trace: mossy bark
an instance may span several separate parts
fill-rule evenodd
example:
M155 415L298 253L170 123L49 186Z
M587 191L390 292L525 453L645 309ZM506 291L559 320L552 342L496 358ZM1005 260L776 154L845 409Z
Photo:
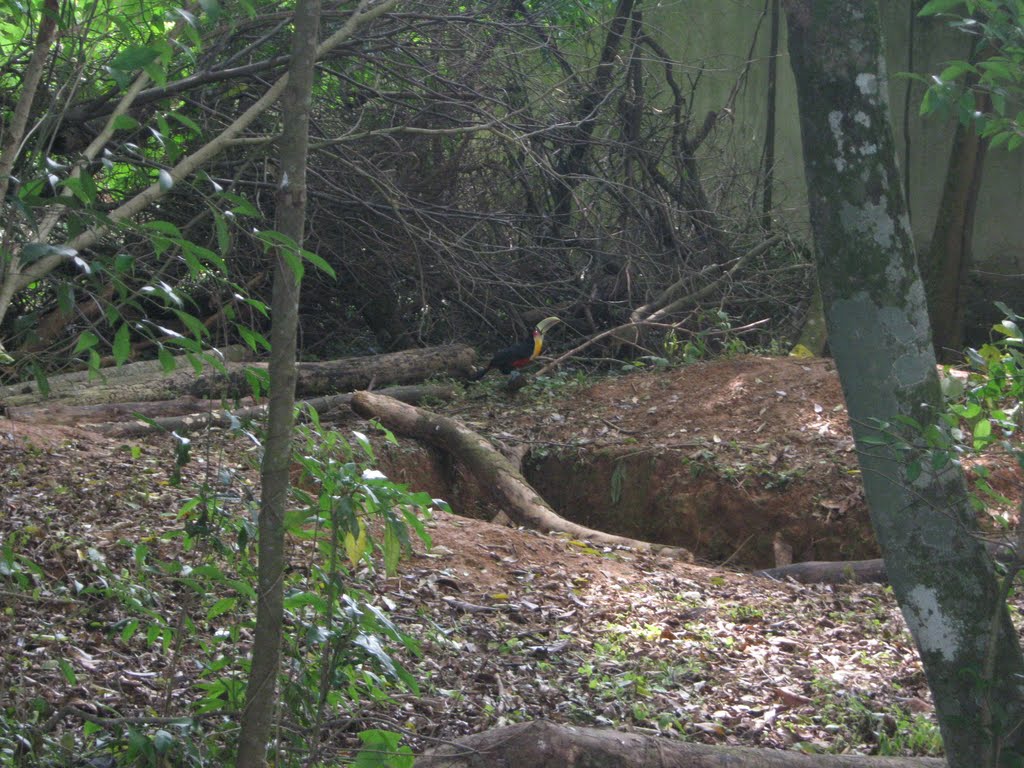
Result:
M927 460L919 476L907 470L913 459L869 440L880 435L873 419L896 423L897 417L911 417L924 424L935 422L941 402L923 284L916 265L910 228L895 157L876 0L788 0L789 49L796 81L815 254L831 346L846 397L872 520L893 588L924 664L952 767L1011 765L1024 751L1024 663L991 560L976 533L960 468L951 464L931 472Z

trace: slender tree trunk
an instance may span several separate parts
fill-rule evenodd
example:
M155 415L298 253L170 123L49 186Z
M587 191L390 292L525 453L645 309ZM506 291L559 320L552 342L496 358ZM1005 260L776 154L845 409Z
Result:
M939 356L949 359L963 359L965 302L963 290L972 258L972 244L973 226L987 145L972 125L958 124L950 154L943 192L929 249L922 257L921 267L926 286L935 349Z
M283 576L285 560L284 516L288 495L296 377L296 343L300 278L292 267L299 256L298 252L286 254L283 247L277 249L272 304L271 354L269 363L270 397L267 436L261 474L261 503L259 523L258 604L252 661L240 731L237 764L240 768L257 768L266 765L266 753L275 702L283 620ZM277 229L302 247L306 206L306 169L313 75L319 32L320 0L299 0L295 10L292 52L288 82L282 99L283 122L280 183L276 207Z
M776 120L780 17L780 0L767 0L770 7L770 34L768 68L767 101L767 114L765 132L764 159L763 167L762 228L765 232L770 232L772 228L773 191L774 181Z
M602 102L608 97L623 36L636 0L618 0L592 83L584 92L576 107L575 124L560 153L561 159L556 168L557 174L552 191L554 224L559 227L567 225L571 216L574 191L580 183L580 176L583 172Z
M3 146L0 152L0 210L6 219L6 198L10 187L11 175L23 142L34 102L49 54L49 50L57 31L57 21L60 14L57 0L45 0L39 18L39 29L31 57L22 77L21 88L13 113L5 121ZM15 253L10 240L11 227L5 226L1 244L8 257L0 262L0 320L2 320L15 293L9 275L17 274L20 268L20 256ZM5 349L0 338L0 354Z
M941 403L924 290L917 267L897 165L889 115L877 0L786 0L790 54L796 81L815 251L831 346L846 397L873 523L893 589L922 658L952 768L1017 765L1024 748L1024 662L991 559L977 537L960 467L951 463L934 471L924 455L920 474L912 470L914 459L871 439L881 437L873 418L896 424L904 416L941 430L936 418Z

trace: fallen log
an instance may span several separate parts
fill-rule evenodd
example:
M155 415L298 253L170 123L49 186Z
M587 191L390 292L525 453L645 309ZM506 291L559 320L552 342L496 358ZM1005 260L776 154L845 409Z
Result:
M215 407L211 406L202 413L195 409L175 415L153 417L150 408L139 409L138 413L151 418L145 420L136 418L132 411L126 412L132 420L85 424L90 430L116 437L137 437L157 431L186 434L209 428L229 429L242 422L263 418L267 410L267 404L255 405L229 410L222 409L219 402ZM381 393L400 401L415 404L427 399L440 400L450 400L455 396L456 387L449 385L417 385L385 388ZM338 395L326 396L298 402L299 406L306 405L315 409L323 424L336 419L341 408L349 410L353 392ZM184 401L173 401L186 406ZM211 403L215 401L193 401Z
M130 402L170 401L187 398L208 399L238 399L252 394L245 371L266 369L266 363L240 361L236 358L224 360L222 373L207 363L198 377L190 364L182 360L174 371L166 374L158 361L142 361L100 371L98 376L85 371L52 376L48 380L49 393L43 394L34 381L0 387L0 408L7 408L61 404L78 406ZM372 356L346 358L330 361L298 364L297 396L314 397L370 387L374 384L406 384L419 383L432 376L466 377L472 370L476 354L472 348L464 345L447 345Z
M442 448L465 465L485 489L489 490L506 513L516 524L546 532L560 532L604 546L622 546L692 561L692 554L685 549L660 545L602 532L571 522L559 516L527 482L516 467L484 438L454 419L401 403L391 398L370 392L356 392L352 399L351 408L362 417L379 419L389 429Z
M407 350L372 356L345 358L330 361L297 363L296 396L301 397L317 396L368 388L376 383L399 384L417 383L436 375L464 378L472 374L476 351L462 344L441 346ZM199 377L189 389L189 394L197 397L240 396L250 393L250 386L243 369L228 370L227 375L217 373ZM265 363L257 367L266 368Z
M809 755L788 751L698 744L622 731L561 725L541 720L501 727L464 737L431 750L415 759L416 768L567 768L608 768L741 768L945 768L946 760L934 758L886 757L829 754Z
M800 583L827 583L831 584L852 583L888 583L885 561L879 558L859 561L807 561L756 571L752 575L780 580L790 579ZM1017 552L1015 542L1009 539L999 540L986 539L984 543L991 556L998 561L1006 563L1014 562Z
M67 425L88 424L101 424L121 422L142 416L153 419L180 417L192 414L221 410L224 406L223 400L200 399L187 396L179 399L147 402L123 402L88 405L72 405L62 401L48 406L17 406L7 408L6 417L13 421ZM245 398L240 405L252 406L252 398Z
M103 368L96 374L86 370L54 375L47 378L45 392L40 390L38 382L33 380L0 387L0 408L28 406L47 406L59 403L71 405L91 405L121 402L144 402L180 399L196 379L195 370L185 358L178 358L177 368L166 373L158 359L125 364L116 368ZM207 356L220 360L224 366L243 368L243 348L229 347L222 350L211 350ZM196 358L197 362L212 371L212 364Z

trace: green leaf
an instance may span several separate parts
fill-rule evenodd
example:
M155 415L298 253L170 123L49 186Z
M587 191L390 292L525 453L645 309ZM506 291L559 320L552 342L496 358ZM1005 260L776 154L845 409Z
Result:
M153 47L145 47L133 46L126 49L116 56L110 63L109 67L125 72L131 72L142 68L157 59L160 54L159 50Z
M989 143L990 148L994 149L1008 142L1011 135L1010 133L1005 131L996 134L992 137Z
M1008 337L1018 339L1022 339L1022 332L1014 321L1007 319L1001 322L1000 324L993 326L993 330Z
M96 199L96 190L95 185L90 177L86 173L76 177L69 177L63 180L62 185L73 192L74 196L83 203L87 205L92 205Z
M270 347L269 343L264 336L244 325L240 324L236 324L236 329L243 340L253 351L257 351L258 345L269 351Z
M75 303L75 288L73 284L69 282L60 282L55 289L58 306L61 312L66 315L70 314Z
M218 250L222 256L227 256L230 250L231 244L231 240L228 225L225 217L223 213L216 209L212 208L213 215L218 244Z
M237 602L237 598L225 597L216 601L207 612L206 617L208 621L233 610Z
M115 334L115 336L112 350L115 362L115 365L119 366L127 360L131 353L130 336L130 329L127 323L122 323Z
M142 68L149 77L153 80L155 84L162 87L166 85L167 81L167 77L166 70L161 61L155 61L146 65Z
M50 386L44 370L37 362L33 361L31 365L31 368L33 376L40 393L45 397L48 397L50 393Z
M127 642L134 636L138 629L139 625L139 621L136 618L128 621L120 633L120 637L123 642Z
M364 745L356 756L355 760L352 764L353 768L413 768L414 758L412 751L408 746L399 746L400 734L374 729L361 732L358 736Z
M135 118L127 114L120 114L113 120L113 128L116 130L132 130L138 128L139 124Z
M917 420L909 416L899 414L893 417L895 421L908 427L919 433L922 431L922 426Z
M958 78L967 72L976 72L975 67L968 62L963 60L953 62L943 70L938 78L944 82L949 82Z
M292 273L296 283L300 283L304 275L304 267L301 259L297 256L293 250L285 248L279 248L278 253L284 260L289 269Z
M368 457L372 461L376 460L375 454L372 445L365 434L357 431L353 431L353 434L357 442Z
M334 269L330 265L328 262L317 254L307 250L302 250L302 254L304 258L315 266L321 271L336 279L337 276Z
M89 331L85 331L81 335L78 340L72 354L77 354L87 349L90 349L98 344L99 339L96 335Z
M77 676L71 664L65 658L60 658L58 661L58 665L65 680L69 685L77 685Z
M155 220L142 223L142 228L148 230L170 236L178 240L183 239L179 228L173 223L163 220Z
M997 58L991 59L979 62L978 68L972 68L972 71L982 70L987 78L993 78L1010 81L1014 81L1015 77L1013 70L1007 61ZM1002 111L996 109L997 113Z
M237 216L259 217L261 212L250 202L246 198L234 193L223 191L218 196L234 204L231 213Z
M203 323L198 318L191 314L180 310L175 310L175 314L192 335L195 339L201 339L208 335L209 331Z
M394 525L389 523L386 527L383 545L385 570L386 574L390 577L396 574L401 551L401 544Z
M1016 320L1023 319L1021 316L1019 316L1014 312L1004 303L1000 301L995 301L994 304L998 310L1009 318Z
M165 347L161 345L158 351L158 358L163 372L168 373L172 371L176 368L176 361L174 355Z
M321 596L311 592L300 592L286 597L284 601L284 608L287 610L293 610L303 607L311 607L318 612L322 613L326 611L327 607L327 601Z
M965 353L970 362L982 370L987 369L988 364L984 357L981 356L977 350L968 347L965 351Z
M85 721L83 724L83 734L87 739L96 735L96 734L104 732L104 727L96 723L89 721Z
M929 16L947 12L963 5L964 0L929 0L918 13L918 16Z
M976 418L980 415L982 410L980 404L972 402L960 407L953 408L955 411L966 420L972 420Z
M992 100L992 112L1000 117L1007 114L1007 98L1006 94L995 91L989 94Z
M195 135L201 135L202 131L199 125L189 117L188 117L175 111L168 113L168 116L180 123Z

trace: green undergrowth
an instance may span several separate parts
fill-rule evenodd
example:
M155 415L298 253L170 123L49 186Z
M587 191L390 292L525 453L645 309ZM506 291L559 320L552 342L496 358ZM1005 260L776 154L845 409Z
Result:
M0 548L0 588L41 613L63 606L67 624L22 640L31 644L49 642L60 651L46 663L68 694L43 697L32 683L28 658L0 700L0 766L75 765L90 759L94 765L203 766L232 763L238 716L244 704L256 603L256 524L260 504L221 456L209 456L198 470L187 439L177 439L170 479L192 491L162 532L132 531L102 550L69 536L52 543L72 559L66 577L56 576L35 561L31 529L8 535ZM307 412L293 450L293 494L286 520L292 555L285 579L285 627L277 720L271 752L278 766L316 765L346 759L363 766L411 767L411 751L396 731L371 727L337 729L337 714L357 710L361 701L387 702L398 692L418 693L419 682L405 667L422 654L418 642L396 625L372 594L377 574L392 575L414 537L431 544L422 520L443 503L389 480L375 468L376 456L369 438L357 432L350 438L321 427L315 412ZM113 706L95 693L118 675L83 677L82 664L95 654L125 659L131 672L147 682L145 696L122 695ZM94 691L85 700L73 691ZM91 653L74 644L90 642Z

